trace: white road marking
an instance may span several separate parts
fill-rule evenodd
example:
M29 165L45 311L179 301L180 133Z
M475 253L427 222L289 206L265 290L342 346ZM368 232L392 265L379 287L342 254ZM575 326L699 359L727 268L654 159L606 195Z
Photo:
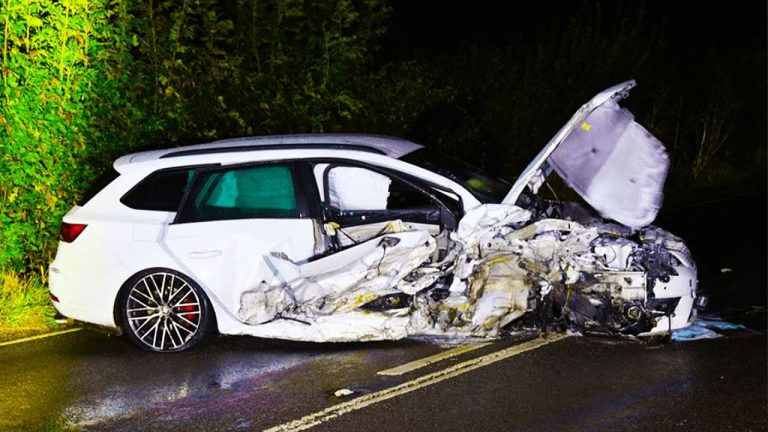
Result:
M450 350L444 351L434 355L417 360L392 368L384 370L378 372L379 375L394 376L401 375L443 360L476 350L489 345L493 342L484 342L482 343L473 343L458 347Z
M0 347L15 344L36 340L50 337L68 333L76 332L82 330L81 328L71 328L73 329L68 329L60 331L33 336L19 339L5 342L0 342Z
M437 383L494 363L566 338L566 335L557 335L544 339L537 339L466 361L445 369L423 376L414 379L396 386L365 395L347 402L335 405L293 421L266 429L264 432L278 432L301 431L321 424L347 413L364 408L373 404L399 396Z

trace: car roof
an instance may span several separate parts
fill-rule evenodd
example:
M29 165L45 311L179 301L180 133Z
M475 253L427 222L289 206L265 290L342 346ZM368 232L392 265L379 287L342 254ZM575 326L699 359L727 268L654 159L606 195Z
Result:
M335 149L354 150L372 152L395 158L399 158L423 147L423 146L401 138L385 136L362 134L347 134L330 133L326 134L310 134L278 135L247 137L215 141L210 143L147 151L130 154L117 159L114 164L116 168L120 166L154 160L192 155L225 153L245 151L293 149Z

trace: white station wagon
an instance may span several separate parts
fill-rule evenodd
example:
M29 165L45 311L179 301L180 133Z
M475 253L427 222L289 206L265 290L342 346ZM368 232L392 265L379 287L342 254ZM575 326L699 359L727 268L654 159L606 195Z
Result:
M395 339L415 335L497 336L502 329L553 326L579 331L634 335L662 334L688 325L695 315L697 281L695 264L681 239L651 225L660 205L669 160L663 146L617 104L635 84L631 80L598 94L572 117L512 185L407 140L370 135L326 134L253 137L131 154L115 160L113 177L64 216L57 255L49 270L50 294L56 309L65 316L127 334L139 347L158 352L181 351L195 346L213 333L311 341L349 341ZM546 201L535 194L554 170L590 205Z

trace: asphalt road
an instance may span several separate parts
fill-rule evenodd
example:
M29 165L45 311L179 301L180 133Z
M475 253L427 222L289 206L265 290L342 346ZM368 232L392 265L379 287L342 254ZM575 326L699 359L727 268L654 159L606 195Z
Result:
M474 343L426 340L349 344L307 344L234 337L219 337L195 351L170 355L142 353L126 340L85 330L22 343L0 346L0 430L111 430L134 431L175 430L293 430L310 425L315 430L351 431L374 430L508 431L513 430L641 430L768 431L768 407L765 302L766 281L765 202L748 198L664 213L659 224L686 238L699 264L701 287L711 293L713 312L729 320L746 324L750 329L712 340L647 344L633 341L579 336L543 340L532 334L506 338L399 375L382 375L378 372Z

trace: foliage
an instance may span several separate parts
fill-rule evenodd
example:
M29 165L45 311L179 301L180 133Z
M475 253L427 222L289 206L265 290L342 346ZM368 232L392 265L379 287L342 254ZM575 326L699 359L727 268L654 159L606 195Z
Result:
M0 271L0 312L0 328L7 327L42 328L54 326L53 316L55 312L49 301L46 286L38 276L32 275L22 275L18 273L9 271Z
M16 0L7 0L0 11L0 25L2 29L2 97L0 115L0 230L0 265L18 269L27 268L42 272L51 257L51 239L55 237L60 216L72 206L75 197L94 175L94 166L103 159L103 148L110 133L105 133L105 121L113 114L113 107L103 101L112 99L112 105L124 103L119 100L121 79L112 75L119 67L109 50L117 35L110 26L113 15L103 1L81 0L27 2Z
M160 124L164 139L173 142L270 133L333 130L360 110L362 105L352 92L352 82L362 74L374 41L383 31L382 21L387 9L377 0L306 1L290 0L220 2L213 0L183 1L168 0L157 3L149 2L132 11L137 18L135 32L138 47L136 72L145 87L133 89L137 93L142 93L152 101L152 118Z

